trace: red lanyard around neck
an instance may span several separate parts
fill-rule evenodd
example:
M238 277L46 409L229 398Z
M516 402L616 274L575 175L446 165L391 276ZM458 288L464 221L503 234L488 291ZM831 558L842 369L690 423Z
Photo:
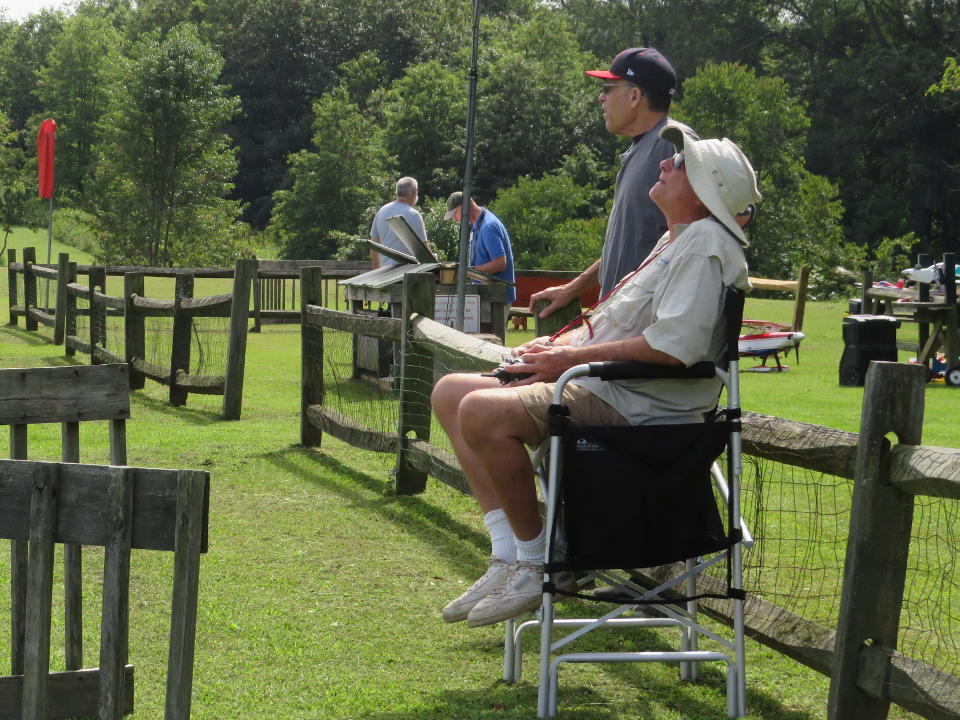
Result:
M550 337L551 342L568 330L578 326L581 322L586 324L589 333L589 337L593 339L593 329L590 323L589 318L590 313L620 289L637 274L651 263L673 242L674 238L670 238L644 260L638 268L625 277L612 289L590 307L564 326Z

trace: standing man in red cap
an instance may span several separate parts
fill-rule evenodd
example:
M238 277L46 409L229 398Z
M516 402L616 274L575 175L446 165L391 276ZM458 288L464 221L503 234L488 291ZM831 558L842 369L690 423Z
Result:
M676 72L664 56L654 48L629 48L619 53L614 59L609 70L592 70L585 73L604 81L599 97L606 129L613 134L632 138L632 146L620 156L621 166L617 176L614 203L608 221L602 257L576 278L565 285L549 288L532 295L530 305L532 311L537 300L546 299L551 303L540 315L545 316L564 306L587 289L599 283L601 297L606 296L624 276L638 267L667 229L666 218L647 193L658 180L660 162L674 154L674 145L659 136L659 131L668 121L668 110L678 84ZM671 124L682 125L670 119Z

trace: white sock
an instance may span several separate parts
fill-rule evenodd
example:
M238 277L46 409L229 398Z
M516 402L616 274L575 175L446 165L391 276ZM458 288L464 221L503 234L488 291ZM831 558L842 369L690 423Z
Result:
M502 507L488 512L484 516L484 521L492 542L492 555L508 563L515 563L517 556L517 547L515 543L515 538L506 515Z
M543 565L545 558L545 540L546 538L545 527L543 527L538 535L534 539L527 541L515 540L517 551L517 560L527 563L537 565Z

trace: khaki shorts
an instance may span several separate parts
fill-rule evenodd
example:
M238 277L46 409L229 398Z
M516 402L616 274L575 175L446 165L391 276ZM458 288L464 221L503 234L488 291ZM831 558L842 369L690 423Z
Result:
M628 421L610 405L576 383L568 382L563 391L563 404L569 408L571 420L581 425L607 425L618 426L629 425ZM548 408L552 403L555 383L535 383L535 384L514 388L525 408L536 424L541 436L545 437L549 431Z

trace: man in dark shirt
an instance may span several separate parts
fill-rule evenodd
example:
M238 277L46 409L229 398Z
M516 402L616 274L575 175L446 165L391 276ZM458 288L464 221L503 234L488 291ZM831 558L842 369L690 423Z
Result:
M674 145L659 136L660 129L668 122L689 129L667 116L669 105L677 87L677 74L663 55L653 48L628 48L615 57L609 70L591 70L585 74L604 80L603 88L598 98L607 130L613 134L632 138L634 144L620 156L621 166L617 176L614 204L608 221L602 257L576 278L565 285L549 288L531 295L531 311L538 299L550 300L550 305L540 313L543 318L567 304L587 289L599 283L601 298L609 293L623 276L637 268L666 230L667 224L663 214L648 197L648 191L658 180L660 162L674 154Z

